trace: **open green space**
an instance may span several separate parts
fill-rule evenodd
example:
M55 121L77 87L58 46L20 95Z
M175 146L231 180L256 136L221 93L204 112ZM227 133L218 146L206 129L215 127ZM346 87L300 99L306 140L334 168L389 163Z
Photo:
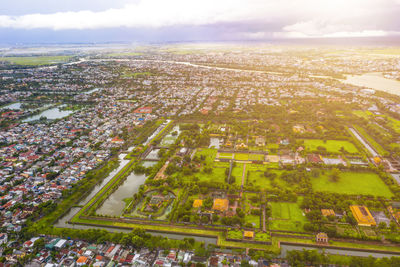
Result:
M299 204L301 201L300 197L297 203L279 202L271 202L268 204L271 208L271 218L269 221L269 225L271 230L277 230L304 232L303 226L306 221L305 217L302 210L300 209Z
M236 165L232 170L231 177L232 175L235 179L235 184L239 186L240 186L242 181L243 167L243 163L236 163Z
M344 140L326 140L324 143L324 140L316 139L304 139L304 145L306 150L309 151L318 151L318 147L324 147L328 153L341 153L342 146L344 150L349 153L354 154L359 153L358 149L355 146L355 145L348 141Z
M12 63L12 64L21 65L35 66L44 65L55 64L67 62L71 57L72 56L30 56L28 57L2 57L1 56L0 61L6 61Z
M388 126L392 128L396 133L400 133L400 120L398 120L388 116L385 116L385 117L388 121Z
M248 172L247 181L247 185L254 187L260 190L264 189L269 190L267 189L272 189L274 186L271 184L273 183L281 188L285 188L287 185L287 183L278 177L283 173L283 170L276 170L274 169L269 171L276 174L276 177L272 180L275 182L271 182L271 179L264 176L264 171L250 171Z
M196 157L197 155L200 159L201 156L205 157L205 164L211 166L212 166L213 163L216 157L217 151L216 149L206 148L202 149L198 149L195 155Z
M152 73L148 72L140 72L132 73L128 72L127 74L127 72L123 74L122 77L127 78L136 78L142 76L146 76L153 75Z
M243 237L243 232L240 230L231 230L227 232L227 238L232 239L242 239Z
M254 154L250 153L249 156L249 160L252 161L264 161L264 155L262 154Z
M370 172L341 172L339 176L339 180L336 182L331 181L330 176L331 172L329 171L319 177L315 178L316 177L311 178L312 187L314 191L319 192L328 192L344 194L381 196L389 198L393 196L393 194L390 190L377 174Z
M360 110L354 110L352 113L359 117L365 118L366 119L370 119L368 118L374 114L372 112L367 110L368 111Z
M245 153L235 153L235 157L234 155L235 160L245 161L249 160L249 154Z
M219 154L219 158L228 159L232 159L233 153L226 153L222 152L220 153Z

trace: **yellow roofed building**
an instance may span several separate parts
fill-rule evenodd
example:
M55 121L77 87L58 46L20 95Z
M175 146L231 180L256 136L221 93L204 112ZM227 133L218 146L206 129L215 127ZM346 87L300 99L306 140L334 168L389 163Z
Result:
M194 199L193 206L194 208L198 208L202 206L203 202L204 201L200 199L196 199L195 201Z
M376 224L375 220L371 214L367 207L363 206L352 205L350 208L354 217L355 217L359 226L375 226Z
M229 200L227 199L223 199L218 198L214 199L214 200L212 209L215 210L219 211L224 212L228 210L229 202Z

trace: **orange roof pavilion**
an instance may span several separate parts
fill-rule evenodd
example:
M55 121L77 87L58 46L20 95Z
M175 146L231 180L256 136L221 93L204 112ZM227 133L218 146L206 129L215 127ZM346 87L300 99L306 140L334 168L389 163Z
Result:
M221 211L223 212L228 210L228 207L229 203L228 199L221 199L218 198L214 199L214 201L212 209L215 210Z
M203 202L204 201L200 199L196 199L193 203L193 207L196 208L198 208L202 206Z

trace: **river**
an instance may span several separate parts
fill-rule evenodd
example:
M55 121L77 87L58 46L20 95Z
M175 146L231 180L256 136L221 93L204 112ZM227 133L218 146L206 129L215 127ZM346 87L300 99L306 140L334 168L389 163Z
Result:
M365 87L397 95L400 95L400 81L385 78L380 72L376 72L372 73L368 73L361 75L346 75L346 80L340 80L341 82L358 86Z

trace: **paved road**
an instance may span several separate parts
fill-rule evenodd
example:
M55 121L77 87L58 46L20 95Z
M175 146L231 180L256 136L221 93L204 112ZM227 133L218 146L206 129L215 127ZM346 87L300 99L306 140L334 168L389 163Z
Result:
M355 129L351 128L348 129L355 135L355 136L365 147L372 155L374 157L380 156L364 139Z

